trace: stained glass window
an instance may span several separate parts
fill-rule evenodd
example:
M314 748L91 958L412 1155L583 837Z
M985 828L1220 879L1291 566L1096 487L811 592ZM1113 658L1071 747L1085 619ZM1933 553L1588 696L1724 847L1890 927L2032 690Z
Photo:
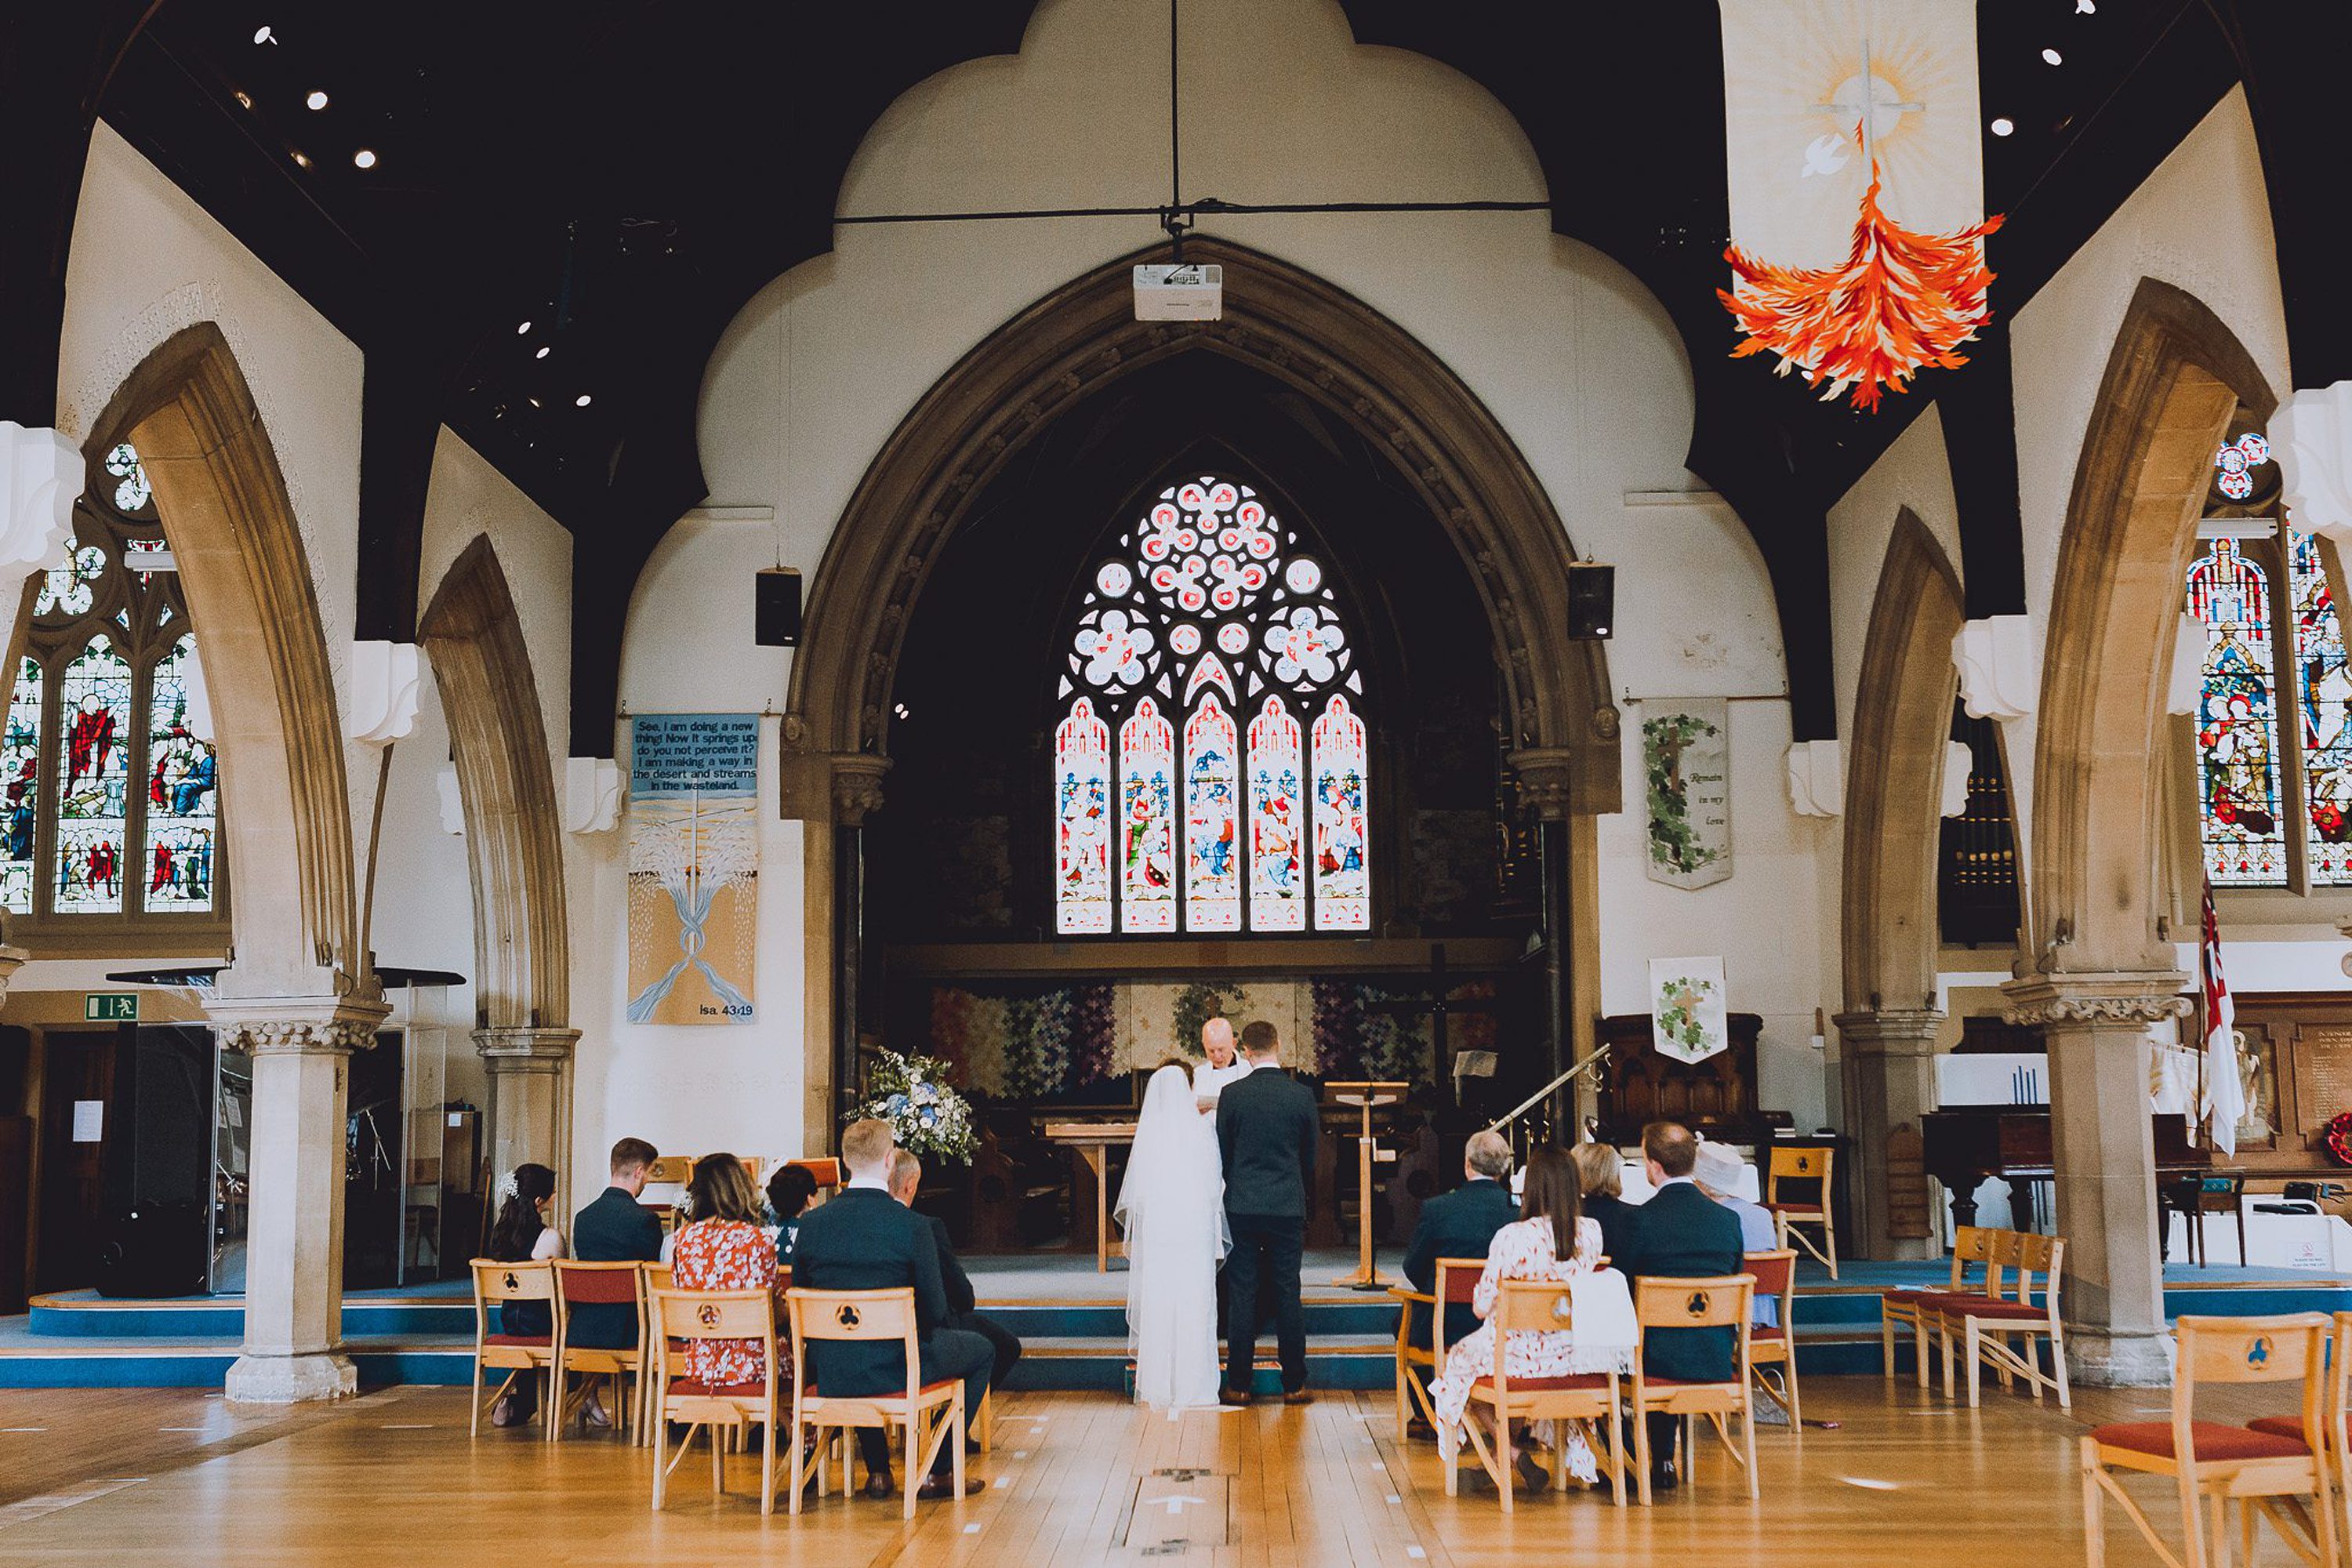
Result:
M219 911L221 863L216 748L203 701L197 647L146 476L132 447L121 444L109 451L77 511L67 561L28 590L30 622L0 742L0 786L5 790L6 838L0 862L0 904L37 933L44 923L153 915L205 916Z
M1058 685L1064 716L1055 731L1056 931L1066 934L1267 931L1370 930L1369 736L1360 708L1364 682L1323 564L1246 485L1207 476L1166 489L1089 578ZM1097 829L1118 849L1096 873L1085 835ZM1082 803L1099 795L1116 820L1087 824ZM1117 721L1116 776L1108 736Z
M2200 780L2200 805L2205 868L2210 882L2218 885L2283 886L2286 870L2285 834L2282 817L2268 581L2262 569L2245 558L2238 540L2213 540L2211 552L2193 563L2187 579L2188 609L2207 627L2208 640L2197 721Z
M2289 587L2294 621L2295 686L2301 721L2301 743L2307 818L2306 843L2309 879L2314 887L2352 884L2352 673L2317 540L2309 533L2291 530Z

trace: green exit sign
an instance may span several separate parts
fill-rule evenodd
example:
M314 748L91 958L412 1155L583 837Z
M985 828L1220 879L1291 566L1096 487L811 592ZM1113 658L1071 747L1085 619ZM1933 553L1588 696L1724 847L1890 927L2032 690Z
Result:
M135 1023L140 1019L139 998L137 993L85 994L85 1020L89 1022L110 1023Z

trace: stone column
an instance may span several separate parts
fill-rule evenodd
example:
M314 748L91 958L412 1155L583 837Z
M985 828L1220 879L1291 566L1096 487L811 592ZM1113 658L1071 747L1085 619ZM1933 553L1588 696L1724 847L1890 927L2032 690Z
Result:
M2164 1386L2172 1377L2162 1286L2148 1082L2150 1026L2186 1011L2184 973L2168 971L2030 974L2005 984L2008 1021L2042 1026L2050 1061L2057 1231L2066 1243L2062 1299L2071 1372L2077 1382L2115 1386Z
M569 1167L572 1097L571 1068L579 1031L572 1028L531 1026L486 1026L474 1029L472 1037L490 1079L490 1159L494 1176L501 1176L526 1161L548 1165L559 1173L559 1192L579 1188Z
M348 1397L356 1392L356 1369L340 1352L348 1063L352 1051L371 1047L388 1008L381 1000L331 996L213 999L205 1007L222 1048L247 1052L253 1064L248 1250L243 1352L226 1374L226 1392L230 1400L270 1404Z
M837 1128L859 1083L860 1003L864 972L863 828L867 816L884 806L882 782L893 760L871 753L848 753L834 758L833 790L835 810L832 928L834 963L831 984L834 1033L831 1058L835 1093L834 1123Z
M1833 1020L1839 1031L1847 1129L1853 1142L1849 1184L1859 1225L1859 1256L1880 1259L1926 1259L1941 1256L1941 1238L1935 1226L1926 1237L1897 1237L1891 1230L1886 1154L1887 1136L1903 1124L1922 1131L1924 1115L1938 1105L1935 1070L1936 1040L1946 1016L1937 1010L1908 1009L1841 1014Z

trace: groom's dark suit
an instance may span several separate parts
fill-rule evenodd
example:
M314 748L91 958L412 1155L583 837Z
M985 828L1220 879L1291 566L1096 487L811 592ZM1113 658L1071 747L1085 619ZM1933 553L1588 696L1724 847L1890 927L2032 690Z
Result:
M1224 1268L1228 1389L1247 1392L1253 1381L1261 1279L1273 1295L1285 1393L1303 1390L1307 1378L1305 1323L1299 1270L1319 1136L1319 1117L1314 1093L1273 1065L1263 1065L1221 1091L1216 1115L1233 1247Z

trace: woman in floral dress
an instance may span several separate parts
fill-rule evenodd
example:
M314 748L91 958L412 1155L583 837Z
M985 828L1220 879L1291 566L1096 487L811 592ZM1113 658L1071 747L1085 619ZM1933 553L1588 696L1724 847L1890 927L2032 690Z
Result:
M711 1153L697 1163L688 1191L689 1208L695 1218L677 1234L672 1258L674 1286L682 1289L775 1289L779 1279L776 1248L762 1227L758 1195L743 1163L730 1153ZM686 1342L680 1375L712 1387L761 1384L767 1373L760 1340L694 1340ZM778 1368L778 1397L790 1394L792 1368L787 1363ZM779 1341L779 1358L789 1358L789 1342Z
M1496 1308L1504 1279L1562 1282L1594 1270L1603 1254L1599 1223L1581 1215L1577 1174L1568 1157L1557 1149L1541 1149L1531 1154L1526 1169L1521 1218L1495 1234L1472 1303L1477 1317L1488 1318ZM1579 1352L1569 1331L1511 1334L1506 1372L1511 1380L1622 1370L1628 1359L1622 1347L1611 1346ZM1449 1348L1444 1373L1432 1386L1440 1426L1452 1426L1462 1421L1473 1384L1495 1372L1495 1329L1486 1323ZM1598 1466L1580 1432L1571 1432L1563 1453L1570 1473L1589 1483L1598 1479ZM1519 1458L1523 1479L1537 1486L1539 1469L1524 1451Z

